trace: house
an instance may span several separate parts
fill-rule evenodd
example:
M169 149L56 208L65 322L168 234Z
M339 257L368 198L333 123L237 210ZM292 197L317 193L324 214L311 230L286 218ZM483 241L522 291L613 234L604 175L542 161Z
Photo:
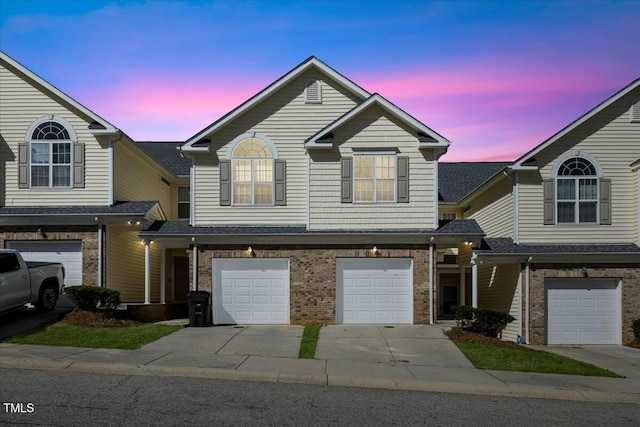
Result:
M631 322L640 317L640 262L639 233L640 83L638 79L511 164L496 164L491 169L494 173L452 204L442 204L442 209L476 221L486 234L480 247L473 247L470 256L473 305L508 311L517 319L505 329L503 337L514 340L518 334L532 344L620 344L632 340ZM440 180L441 189L456 185ZM471 175L477 166L469 163L468 169Z
M622 343L631 339L631 320L640 317L639 177L640 159L640 92L637 80L515 162L440 163L450 141L376 93L370 93L312 56L260 92L184 142L133 142L127 135L2 54L0 108L0 176L7 176L0 188L0 246L17 247L30 254L81 258L78 283L95 284L121 290L123 302L159 306L186 301L189 290L211 291L213 321L217 324L252 323L293 324L317 323L431 323L453 316L453 306L463 304L509 311L516 319L502 333L506 340L521 336L529 343Z
M183 179L163 163L156 161L145 152L143 144L136 144L122 131L62 92L7 55L0 53L0 181L0 247L20 249L26 259L49 260L63 263L66 269L66 286L82 284L104 286L119 290L124 301L132 302L159 301L161 297L160 280L160 249L154 247L149 254L149 279L153 284L145 296L145 251L137 233L156 220L178 218L176 199Z

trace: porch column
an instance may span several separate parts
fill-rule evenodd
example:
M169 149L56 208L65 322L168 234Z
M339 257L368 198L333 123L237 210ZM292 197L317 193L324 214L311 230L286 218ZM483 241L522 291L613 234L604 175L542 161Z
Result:
M471 261L472 271L472 307L477 308L478 306L478 267L476 259L476 255L474 254Z
M147 240L144 240L145 256L145 304L150 304L151 288L150 265L150 245L151 241Z
M160 274L160 299L162 304L166 304L166 288L165 290L166 284L166 248L160 248L160 269L161 267Z
M465 296L466 288L466 274L465 267L461 265L460 270L460 305L464 306L465 304L466 306L466 294Z
M97 252L98 258L97 260L98 264L98 273L97 284L100 288L104 286L103 279L103 225L98 225L97 236L98 254Z
M434 282L434 257L433 238L432 236L429 246L429 298L430 320L430 324L434 325Z
M192 273L193 276L192 281L192 290L197 292L198 288L198 248L196 243L194 241L193 246L192 256L193 260Z

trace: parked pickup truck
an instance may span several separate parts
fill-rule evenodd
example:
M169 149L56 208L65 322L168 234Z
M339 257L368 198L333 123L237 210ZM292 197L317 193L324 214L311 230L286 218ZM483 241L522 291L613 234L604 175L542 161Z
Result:
M64 284L65 270L61 263L37 262L25 262L18 251L10 249L0 249L0 313L24 307L28 303L34 304L38 311L48 311L54 309Z

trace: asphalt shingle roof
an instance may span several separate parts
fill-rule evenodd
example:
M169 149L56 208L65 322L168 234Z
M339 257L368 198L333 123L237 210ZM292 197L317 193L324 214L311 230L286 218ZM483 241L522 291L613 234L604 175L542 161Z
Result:
M638 254L638 262L640 262L640 247L634 243L620 244L605 244L597 243L575 244L558 244L544 243L514 244L512 239L508 238L485 238L480 248L473 249L481 253L494 254L511 254L515 255L544 254L601 254L605 253L628 254Z
M144 142L136 142L136 145L148 154L154 160L165 167L176 175L189 175L190 173L191 160L182 157L178 148L185 144L182 142L156 142L146 141Z
M158 202L154 201L129 201L127 202L117 202L111 206L59 206L37 207L0 207L0 217L33 216L57 216L80 215L144 215Z
M439 192L439 200L443 202L449 202L453 203L458 202L490 178L503 169L512 164L511 162L470 162L446 163L440 162L438 166Z
M185 221L156 221L140 233L140 235L217 235L296 235L300 234L313 235L342 234L419 234L429 235L472 234L485 235L475 220L453 220L451 221L443 221L441 226L438 230L428 229L369 229L357 230L353 229L333 230L307 230L305 225L295 226L227 226L195 227L191 226Z

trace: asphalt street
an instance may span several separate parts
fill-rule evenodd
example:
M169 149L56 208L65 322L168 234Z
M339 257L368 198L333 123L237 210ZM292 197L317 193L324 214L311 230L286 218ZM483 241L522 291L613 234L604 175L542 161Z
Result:
M636 425L640 417L640 404L577 402L542 399L499 397L356 388L173 377L107 375L89 373L2 369L1 376L0 400L4 403L0 413L0 426L25 425L75 426L97 425L152 425L175 426L195 424L204 425L363 425L497 426L551 426L560 425L583 426L605 425L618 426Z

